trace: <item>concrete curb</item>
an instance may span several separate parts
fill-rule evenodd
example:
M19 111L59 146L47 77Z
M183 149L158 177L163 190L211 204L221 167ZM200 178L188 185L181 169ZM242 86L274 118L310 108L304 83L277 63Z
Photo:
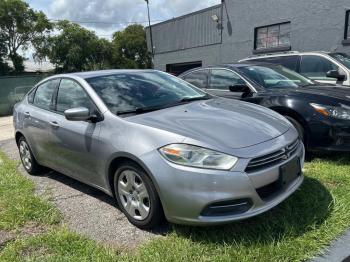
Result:
M314 258L311 262L350 262L350 231L349 229L346 233L339 238L333 241L329 247L324 254L324 255Z

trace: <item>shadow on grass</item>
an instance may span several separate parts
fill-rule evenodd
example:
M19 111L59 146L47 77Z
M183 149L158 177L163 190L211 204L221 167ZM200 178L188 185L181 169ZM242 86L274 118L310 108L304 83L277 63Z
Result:
M332 197L326 188L316 179L306 177L302 187L288 199L273 209L259 216L250 219L221 226L209 227L205 227L173 226L173 230L178 234L184 237L189 238L193 241L209 244L214 244L225 245L233 243L240 245L250 246L258 243L263 244L270 244L274 241L279 241L284 238L297 237L302 235L307 232L316 228L327 218L332 211L333 207L333 201Z
M307 156L306 161L309 162L314 161L312 160L318 159L332 162L336 162L340 164L338 165L350 165L350 157L348 152L344 153L346 152L315 152L313 153L308 153Z

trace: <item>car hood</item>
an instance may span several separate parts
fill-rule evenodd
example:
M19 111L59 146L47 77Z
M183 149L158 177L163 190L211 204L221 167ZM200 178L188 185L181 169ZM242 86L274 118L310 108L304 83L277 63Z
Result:
M250 146L270 140L279 136L288 131L291 126L283 117L272 111L263 107L241 101L218 98L208 100L192 102L187 104L160 110L148 113L125 118L128 121L148 126L168 131L218 147L241 148Z
M315 95L334 98L337 99L345 100L350 101L350 88L348 87L341 86L337 85L313 85L311 86L304 87L297 89L295 89L296 92L301 93Z

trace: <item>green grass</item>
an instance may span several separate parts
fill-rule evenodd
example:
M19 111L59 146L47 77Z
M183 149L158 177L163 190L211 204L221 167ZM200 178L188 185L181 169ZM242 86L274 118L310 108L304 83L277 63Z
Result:
M54 208L52 204L34 195L34 184L28 179L18 173L17 169L18 163L17 163L6 158L4 154L0 152L0 229L9 230L18 228L22 226L27 222L32 222L40 224L46 224L48 225L57 223L59 220L59 212Z
M113 250L98 245L94 242L69 231L64 228L56 228L44 234L36 236L17 240L6 247L4 251L0 255L0 261L9 261L13 262L26 260L27 261L36 261L40 262L51 261L57 261L61 262L66 261L102 261L100 262L109 261L118 261L125 260L122 255Z
M0 253L0 261L150 261L285 261L298 261L307 259L317 254L334 239L350 226L350 157L335 156L331 158L316 159L306 164L305 181L301 188L290 198L274 209L260 216L244 221L218 227L200 227L174 226L167 236L153 240L139 247L135 252L123 253L98 245L92 241L82 237L59 226L54 226L49 232L33 237L22 238L8 244ZM23 212L35 214L46 214L46 219L39 222L52 223L55 212L50 205L35 198L35 202L44 204L35 204L41 211ZM5 170L0 171L1 184L4 183L2 176L10 180L11 176L6 175L7 171L18 177L11 161L5 160L6 166ZM22 184L31 184L24 187L28 193L26 199L32 199L32 184L23 178L17 178L21 183L15 181L16 187L23 187ZM36 215L25 216L20 212L23 218L21 223L6 222L7 225L22 225L26 219L35 220ZM11 206L22 200L14 198L6 204L9 209L14 210ZM2 195L0 190L0 203L4 202ZM0 215L0 225L4 224L3 219ZM26 208L33 205L25 204Z

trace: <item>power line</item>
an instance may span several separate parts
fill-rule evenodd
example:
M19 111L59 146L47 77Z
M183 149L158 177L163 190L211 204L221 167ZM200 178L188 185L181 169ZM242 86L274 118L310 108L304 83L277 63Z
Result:
M148 19L147 21L118 21L114 22L96 21L80 21L76 20L60 19L48 19L51 21L57 21L55 22L64 21L68 21L73 23L84 24L107 24L112 25L129 24L133 24L140 23L138 24L148 23ZM164 19L162 20L154 20L150 22L162 22L167 20L169 19Z

